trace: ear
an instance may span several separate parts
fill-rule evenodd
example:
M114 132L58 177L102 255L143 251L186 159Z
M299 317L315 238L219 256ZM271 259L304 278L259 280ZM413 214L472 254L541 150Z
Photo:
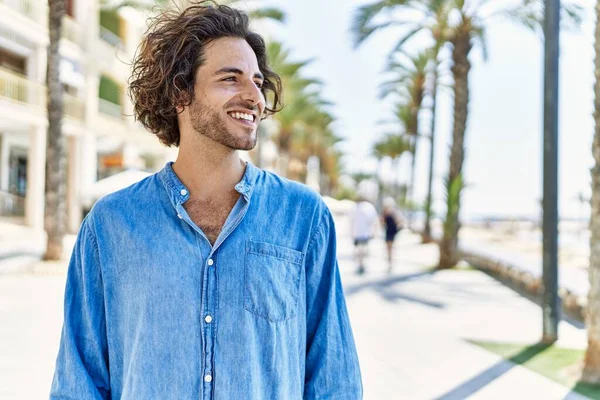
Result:
M192 102L190 100L190 96L189 92L185 91L181 91L179 94L178 98L176 99L175 104L176 111L179 115L184 110L185 106Z

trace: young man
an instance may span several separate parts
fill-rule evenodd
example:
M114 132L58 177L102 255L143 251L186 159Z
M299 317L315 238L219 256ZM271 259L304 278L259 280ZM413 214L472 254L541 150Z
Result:
M83 222L69 267L65 300L65 319L50 399L357 399L362 398L360 371L336 261L336 242L333 219L319 196L299 185L240 161L237 151L254 148L258 124L267 114L278 111L281 80L268 66L263 39L248 30L248 16L234 9L202 2L179 13L169 11L157 17L144 40L135 64L131 88L137 118L166 145L179 145L177 162L135 185L99 200ZM268 107L264 96L272 100Z

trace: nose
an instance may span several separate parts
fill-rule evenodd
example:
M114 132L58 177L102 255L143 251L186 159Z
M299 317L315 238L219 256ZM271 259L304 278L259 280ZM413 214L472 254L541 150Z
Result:
M262 114L265 107L265 99L263 94L261 90L254 81L250 81L245 85L241 95L242 99L247 102L251 103L256 106L261 114Z

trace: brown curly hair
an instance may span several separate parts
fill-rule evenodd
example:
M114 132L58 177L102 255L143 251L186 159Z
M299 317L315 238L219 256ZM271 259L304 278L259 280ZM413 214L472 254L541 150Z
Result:
M129 90L134 106L134 116L166 146L179 145L180 135L177 119L177 107L189 106L194 98L195 72L204 63L204 47L212 41L224 37L238 37L246 40L256 55L259 68L265 78L261 90L268 102L264 117L281 110L281 79L268 65L265 42L260 35L249 30L249 18L244 12L209 1L200 1L181 11L172 9L164 10L151 20L133 63L133 71L129 83Z

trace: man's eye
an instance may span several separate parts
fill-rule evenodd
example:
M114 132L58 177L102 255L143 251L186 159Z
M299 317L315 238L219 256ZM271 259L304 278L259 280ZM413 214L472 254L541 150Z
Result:
M236 77L231 76L233 77L229 77L222 79L225 81L236 81Z

